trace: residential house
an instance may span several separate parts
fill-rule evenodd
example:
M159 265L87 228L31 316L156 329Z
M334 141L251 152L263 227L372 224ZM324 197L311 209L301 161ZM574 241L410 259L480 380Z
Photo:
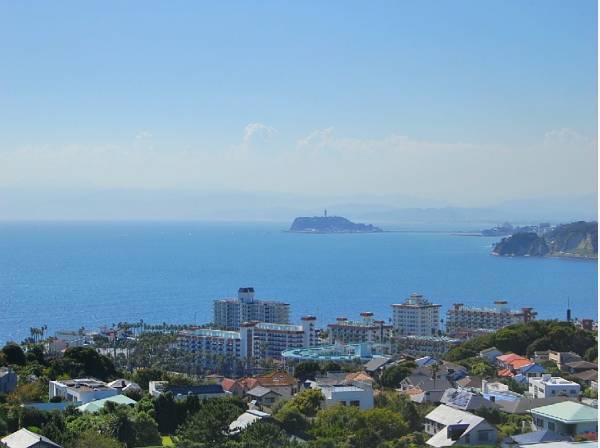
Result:
M559 403L566 401L576 401L576 399L562 396L554 396L556 397L541 398L521 397L514 400L496 400L496 404L501 411L511 414L518 414L520 415L529 414L531 409L552 404Z
M11 368L5 367L0 367L0 393L7 394L12 392L16 389L18 380L18 376Z
M86 412L93 413L98 412L103 408L105 404L109 402L113 403L117 405L125 405L132 406L136 404L136 401L124 395L119 394L114 396L102 399L89 402L78 407L77 406L77 410L81 412Z
M0 446L6 448L61 448L60 445L41 435L30 431L24 428L23 428L15 432L0 439Z
M142 393L142 388L138 384L126 379L121 378L113 381L107 384L110 387L112 387L120 391L120 393Z
M235 420L229 425L229 434L237 434L256 421L271 418L270 414L260 411L261 410L250 409L242 414Z
M298 392L299 388L298 380L285 371L276 371L268 374L254 377L245 378L240 380L245 389L249 390L259 385L270 389L280 394L281 396L289 398Z
M481 390L482 384L482 378L478 376L467 376L456 381L457 385L464 389L473 390Z
M572 352L561 352L552 350L548 350L548 360L553 362L557 365L560 370L566 370L566 364L577 361L582 361L581 356L576 353Z
M497 357L502 355L503 353L495 347L491 347L481 351L480 350L479 357L483 359L487 362L493 364L496 362Z
M495 445L497 438L497 429L483 418L467 412L453 408L443 404L441 404L425 416L425 432L433 436L426 442L428 446L438 447L442 447L458 445Z
M371 409L374 405L373 390L371 386L364 383L357 382L348 385L344 384L338 385L317 385L317 388L321 390L324 398L324 407L329 407L340 404L347 406L355 406L363 410Z
M192 395L198 396L200 399L204 399L224 396L225 392L220 384L210 384L187 386L175 386L169 385L168 381L149 381L149 392L151 396L155 397L168 392L172 393L176 400L180 400Z
M467 411L476 411L482 408L490 408L494 406L492 402L486 399L482 396L466 390L450 388L445 391L440 400L441 403L456 409Z
M432 369L420 367L422 368L417 368L400 382L401 390L405 390L417 387L425 392L432 391L444 391L453 386L446 376L438 371L434 376Z
M565 370L571 374L579 373L588 370L598 370L598 364L589 362L584 360L579 361L575 361L571 362L565 364Z
M392 362L391 357L374 355L364 366L365 371L371 375L375 375L381 372L386 366Z
M564 379L561 377L552 377L548 374L543 374L542 377L535 377L529 378L529 394L535 398L542 398L562 395L564 396L577 397L581 391L581 387L578 383Z
M539 377L543 375L546 371L544 367L536 363L531 363L533 364L526 365L520 369L519 373L525 377L527 379L533 377Z
M258 406L263 407L261 406L271 407L278 400L282 398L281 394L268 388L259 385L246 392L246 395Z
M109 386L105 383L95 379L87 378L79 379L57 380L49 382L49 398L60 397L65 401L76 403L77 402L84 404L93 401L117 395L121 392L117 389Z
M540 431L535 431L507 437L502 441L501 448L512 448L516 446L528 446L534 444L539 444L541 443L548 444L552 442L568 441L572 440L570 436L563 435L547 430L538 430ZM545 445L550 447L553 445Z
M588 387L593 387L593 383L596 383L596 389L597 391L598 372L595 370L588 370L580 372L570 375L577 380L582 384Z
M240 381L233 379L228 378L224 378L219 382L226 394L241 397L244 393L244 385Z
M565 401L563 402L531 409L531 413L533 420L533 426L535 430L541 430L546 429L561 434L565 434L570 436L583 435L587 433L598 433L598 412L596 408L572 401Z

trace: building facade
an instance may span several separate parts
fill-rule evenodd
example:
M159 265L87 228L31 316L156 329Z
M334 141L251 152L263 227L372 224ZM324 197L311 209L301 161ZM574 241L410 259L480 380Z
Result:
M419 294L413 294L402 303L392 305L393 317L393 327L395 335L403 335L434 336L439 334L440 312L441 305L434 304Z
M535 319L536 312L531 308L523 308L520 310L510 310L507 305L507 301L495 301L495 308L471 308L459 303L454 304L447 312L446 317L446 329L448 334L452 336L463 337L472 336L474 333L484 331L495 331L510 325L529 322Z
M329 343L359 344L363 343L376 344L385 344L389 343L392 333L392 326L387 324L382 320L375 320L372 312L361 312L362 320L352 321L344 317L338 317L335 323L328 325L327 329L328 333Z
M61 397L64 401L84 404L89 402L115 396L121 392L117 389L109 386L103 382L98 380L87 378L82 379L56 380L49 382L49 398L57 397Z
M529 394L534 398L545 398L559 396L577 397L581 391L581 387L578 383L564 379L561 377L553 377L548 374L544 374L540 377L532 377L528 379L529 385Z
M284 302L259 300L255 298L255 290L251 287L238 288L238 298L220 299L214 301L214 315L213 322L217 327L232 330L238 330L243 322L254 321L288 324L290 317L290 305Z
M461 343L460 339L451 338L444 336L398 336L394 338L393 351L397 353L403 353L414 357L418 357L430 355L436 358L441 358L451 349Z

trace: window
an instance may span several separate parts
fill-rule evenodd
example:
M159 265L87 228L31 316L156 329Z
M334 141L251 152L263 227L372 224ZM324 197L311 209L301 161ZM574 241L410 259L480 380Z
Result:
M360 407L360 401L358 400L353 400L351 401L350 402L350 406L353 406Z
M548 422L548 426L547 424L548 430L553 431L555 431L555 423L551 422Z
M479 441L489 441L490 439L490 431L488 430L480 430L479 432L478 430L478 435Z

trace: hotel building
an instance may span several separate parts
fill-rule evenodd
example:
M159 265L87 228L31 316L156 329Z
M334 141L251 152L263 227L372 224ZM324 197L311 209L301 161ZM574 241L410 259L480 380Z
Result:
M452 336L463 337L471 337L475 332L486 331L494 331L510 325L529 322L535 319L537 313L533 311L533 308L523 308L520 310L511 310L508 308L507 301L494 301L495 308L471 308L459 303L455 304L447 311L446 318L446 325L447 333Z
M392 305L393 315L393 327L396 335L434 336L439 334L440 312L441 305L432 303L420 294L413 294L402 303Z
M352 344L366 343L377 344L385 344L389 342L391 336L392 326L387 324L382 320L374 320L372 312L364 312L360 314L363 320L355 321L351 321L344 317L338 317L335 323L328 325L329 344L341 343Z
M214 301L214 316L213 323L218 327L230 330L238 330L242 322L257 321L271 323L289 324L290 305L279 301L271 301L259 300L255 298L255 291L253 287L244 287L238 289L238 298L220 299Z

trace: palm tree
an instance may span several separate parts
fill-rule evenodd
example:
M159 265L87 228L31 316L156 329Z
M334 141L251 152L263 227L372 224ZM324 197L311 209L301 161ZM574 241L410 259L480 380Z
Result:
M436 360L436 362L432 364L431 368L433 383L433 387L435 391L436 385L437 375L440 369L439 363Z

